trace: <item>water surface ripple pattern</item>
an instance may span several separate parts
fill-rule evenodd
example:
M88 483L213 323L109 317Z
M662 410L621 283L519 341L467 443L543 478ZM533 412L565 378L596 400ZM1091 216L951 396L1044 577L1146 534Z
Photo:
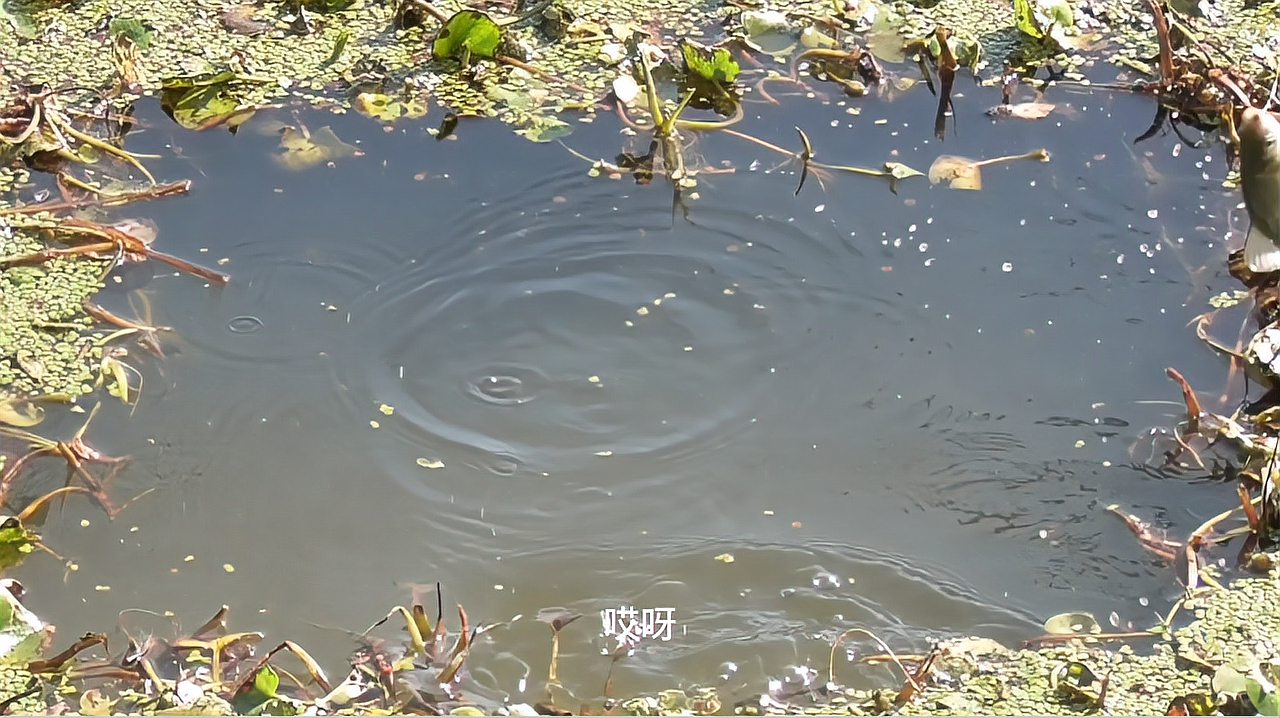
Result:
M419 252L352 302L348 351L337 359L338 384L347 405L363 419L381 402L395 407L397 420L386 427L420 450L432 450L499 473L564 471L614 456L680 461L733 443L771 397L780 361L802 371L812 330L833 312L879 301L845 287L841 266L860 259L822 219L753 214L749 203L697 204L688 218L672 215L668 194L611 182L594 182L574 172L502 198L475 202L424 231Z

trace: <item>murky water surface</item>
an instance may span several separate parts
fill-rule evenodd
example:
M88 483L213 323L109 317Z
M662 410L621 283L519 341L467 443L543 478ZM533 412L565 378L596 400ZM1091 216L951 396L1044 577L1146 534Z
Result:
M932 97L919 90L892 104L863 100L861 116L810 100L754 106L745 130L790 147L798 116L826 161L874 166L892 158L923 170L941 153L986 157L1048 147L1053 161L986 167L982 192L957 192L916 178L898 189L855 175L810 179L797 198L794 167L770 171L780 157L729 136L704 137L697 149L714 167L731 162L738 172L703 175L696 199L674 212L668 186L588 177L588 165L555 145L532 145L494 124L463 122L454 141L436 142L417 124L386 131L365 118L304 114L308 126L328 125L365 154L298 174L271 161L277 138L261 132L185 134L152 110L136 151L178 152L158 173L195 180L194 196L131 208L157 222L162 249L231 272L233 283L220 291L151 266L132 267L103 297L106 305L174 328L167 362L145 364L146 388L136 413L109 404L91 435L101 449L134 457L115 490L122 498L146 492L114 523L76 500L45 528L47 542L81 566L65 579L59 562L37 558L22 570L40 610L68 636L114 624L122 609L173 610L189 629L227 602L234 627L293 638L338 665L354 644L341 629L361 630L420 585L438 582L480 622L526 617L489 635L472 654L476 681L513 700L538 699L550 634L532 615L559 605L588 615L565 631L561 677L583 697L599 694L607 669L598 611L622 605L675 609L673 640L647 643L614 672L617 694L681 682L721 683L731 697L796 663L821 667L836 633L860 625L909 651L938 636L973 632L1008 641L1033 636L1045 616L1076 609L1144 626L1178 592L1173 569L1146 555L1106 506L1115 502L1184 534L1229 501L1230 491L1192 476L1166 476L1130 462L1129 444L1181 411L1163 368L1177 365L1208 398L1222 391L1223 368L1185 324L1226 288L1224 236L1238 243L1243 213L1222 186L1223 156L1161 135L1134 147L1153 110L1141 97L1061 93L1059 111L1043 122L991 122L979 112L998 97L972 88L945 144L932 138ZM608 116L567 138L580 153L612 158L627 140Z

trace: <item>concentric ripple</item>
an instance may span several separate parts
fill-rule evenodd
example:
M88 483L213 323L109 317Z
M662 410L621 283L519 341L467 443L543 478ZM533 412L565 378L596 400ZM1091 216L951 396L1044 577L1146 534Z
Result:
M584 183L574 176L573 187L536 187L509 199L466 209L463 221L439 220L424 252L353 301L347 350L337 357L338 380L348 405L365 421L381 402L395 407L395 419L382 424L422 451L457 452L454 458L472 466L546 472L569 470L606 457L644 456L649 459L682 459L734 442L767 400L782 361L794 372L804 363L812 330L826 313L854 301L839 267L859 259L818 219L773 218L698 204L689 221L673 218L665 193L619 194L620 185Z
M346 305L373 280L373 264L385 264L386 260L367 254L357 256L341 249L313 250L300 257L278 256L281 250L268 242L258 242L231 249L234 282L187 322L196 326L188 333L194 345L220 359L234 363L285 364L313 361L332 346L346 320Z

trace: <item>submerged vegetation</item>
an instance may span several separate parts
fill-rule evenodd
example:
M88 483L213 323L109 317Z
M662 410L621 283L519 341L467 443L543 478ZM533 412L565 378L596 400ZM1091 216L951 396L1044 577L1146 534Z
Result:
M1003 162L1051 160L1044 149L981 160L943 154L924 172L892 159L870 168L823 162L805 129L797 127L797 149L782 148L734 128L749 101L775 107L793 92L889 97L921 85L938 97L933 132L942 140L956 114L956 81L967 76L1001 93L991 117L1034 122L1056 110L1042 95L1058 84L1089 84L1082 71L1100 56L1149 79L1110 88L1151 94L1158 112L1147 138L1165 126L1220 132L1231 149L1241 109L1274 102L1280 40L1274 28L1278 3L1233 0L1182 10L1124 0L1051 0L906 2L790 0L764 8L737 2L542 0L478 7L422 1L298 0L255 4L82 0L0 0L0 504L8 508L27 467L40 458L65 461L72 483L34 500L0 524L0 570L10 569L43 547L33 529L53 501L83 493L113 516L128 504L112 497L111 480L126 460L94 450L86 436L97 409L85 412L78 400L100 393L130 405L142 390L138 352L162 356L163 327L111 314L92 301L119 264L154 260L211 286L233 278L160 251L145 220L115 218L113 209L187 193L189 182L160 183L141 156L126 149L135 101L153 95L173 122L191 131L236 131L262 109L295 98L389 123L444 112L435 135L443 140L467 117L497 117L534 142L559 142L599 176L670 181L677 209L696 194L698 174L733 170L698 156L697 136L713 132L752 144L799 168L798 195L810 174L823 186L836 172L876 178L895 191L901 181L923 180L961 190L982 190L982 168ZM836 641L825 682L814 676L742 701L699 687L584 706L558 683L556 663L562 634L576 614L538 616L553 628L547 702L507 707L471 689L466 668L473 641L503 624L475 625L459 605L456 632L448 627L438 587L433 621L421 600L395 609L360 635L344 680L335 682L301 646L287 640L262 653L263 633L228 631L226 608L190 634L134 636L108 659L104 634L54 641L53 630L23 605L24 588L11 578L0 583L0 707L9 712L188 714L407 713L473 715L502 709L513 714L620 713L1061 713L1276 714L1280 586L1271 549L1280 526L1280 496L1273 473L1280 439L1276 394L1280 296L1275 275L1254 275L1235 256L1231 267L1256 301L1259 330L1230 344L1210 337L1214 311L1199 318L1196 330L1231 360L1232 371L1258 377L1273 392L1228 417L1204 410L1190 384L1173 368L1188 411L1184 423L1157 433L1147 454L1228 479L1238 486L1220 513L1182 542L1165 538L1142 519L1113 506L1147 550L1180 566L1186 593L1160 624L1143 631L1107 635L1084 613L1050 619L1046 636L1017 651L980 639L940 642L924 656L899 656L873 636L884 652L861 662L894 664L905 673L901 685L873 691L837 683ZM329 130L298 123L280 127L280 165L300 170L358 153ZM613 160L591 158L568 145L575 123L603 121L613 113L632 140ZM1262 574L1225 589L1209 555L1232 539L1242 542L1237 564ZM87 416L68 439L46 438L35 431L55 404ZM1154 643L1153 650L1102 650L1111 642ZM372 635L389 624L404 628L392 639ZM1175 626L1180 611L1196 620Z

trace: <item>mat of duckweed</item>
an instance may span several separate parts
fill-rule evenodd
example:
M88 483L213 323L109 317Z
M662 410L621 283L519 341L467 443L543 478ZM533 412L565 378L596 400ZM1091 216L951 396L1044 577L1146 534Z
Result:
M7 397L30 397L56 395L68 399L92 392L103 353L100 332L93 332L94 322L83 310L83 305L101 289L109 262L85 256L65 256L34 266L7 266L0 273L0 401ZM37 252L45 247L38 228L49 219L37 216L0 217L0 258L19 257ZM9 205L6 199L29 179L27 173L0 167L0 213ZM20 416L7 416L9 424L22 424ZM20 411L10 404L5 411ZM0 454L0 468L5 459Z
M1084 51L1093 50L1131 66L1149 64L1158 51L1146 0L1068 0L1074 17L1069 50L1018 32L1011 0L781 0L761 4L711 0L533 0L477 4L497 17L521 19L508 27L506 51L540 71L498 64L463 78L452 61L433 61L429 48L440 24L429 16L407 29L396 20L405 0L361 0L341 11L298 15L296 2L235 3L224 0L82 0L66 3L43 0L5 0L0 11L0 51L0 61L17 81L104 89L116 85L121 53L113 45L115 29L137 20L136 55L129 58L141 92L156 92L162 79L230 69L261 79L243 90L246 104L257 104L290 96L316 99L335 90L376 84L398 89L406 83L461 114L496 116L524 128L544 126L568 109L591 114L618 74L619 42L640 28L657 37L716 41L741 30L741 8L763 5L786 14L799 28L825 18L859 31L918 40L940 23L981 44L983 64L998 69L1007 61L1019 66L1051 62L1073 69L1085 61ZM1178 0L1170 4L1188 13L1187 23L1222 65L1235 65L1259 77L1274 72L1280 51L1279 0ZM465 6L456 0L439 0L437 10L449 14Z
M1246 674L1251 666L1280 660L1280 575L1273 570L1267 575L1236 580L1228 589L1205 588L1183 601L1181 610L1194 616L1189 624L1170 633L1104 647L1100 642L1085 643L1079 640L1031 649L1012 649L984 639L963 639L944 643L922 689L895 713L910 715L1164 715L1176 701L1214 696L1214 674L1225 665ZM892 686L880 692L857 690L818 691L827 695L808 702L780 702L767 697L738 704L735 713L752 715L797 713L871 715L883 712L901 686ZM646 703L655 713L661 712L661 698L652 698Z

